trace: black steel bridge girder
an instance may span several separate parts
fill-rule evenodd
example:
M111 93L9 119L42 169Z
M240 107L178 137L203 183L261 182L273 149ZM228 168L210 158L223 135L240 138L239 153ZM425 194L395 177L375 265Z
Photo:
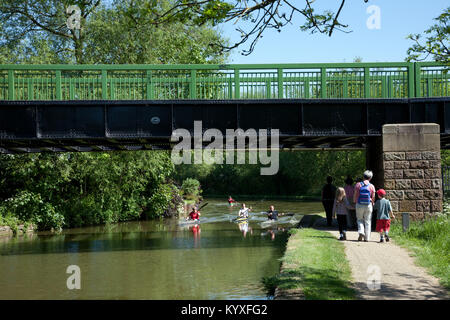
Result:
M87 101L0 101L0 152L83 151L129 150L132 145L136 149L171 148L169 141L173 130L181 128L189 130L193 135L194 121L202 121L202 131L211 128L219 129L225 136L226 129L279 129L281 148L364 148L365 137L381 135L382 124L393 123L439 123L441 130L443 148L450 148L450 118L449 97L440 98L390 99L319 99L297 100L293 99L267 100L215 100Z

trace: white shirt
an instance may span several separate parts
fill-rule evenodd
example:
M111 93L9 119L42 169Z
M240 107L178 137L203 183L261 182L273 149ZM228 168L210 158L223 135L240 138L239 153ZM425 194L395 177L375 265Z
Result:
M244 208L246 209L240 209L239 214L240 217L248 217L248 214L249 208Z

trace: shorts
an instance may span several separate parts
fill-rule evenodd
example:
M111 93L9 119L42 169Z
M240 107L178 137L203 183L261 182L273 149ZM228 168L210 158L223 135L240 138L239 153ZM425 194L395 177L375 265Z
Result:
M378 232L389 231L390 227L391 220L387 219L381 219L376 221L376 232Z

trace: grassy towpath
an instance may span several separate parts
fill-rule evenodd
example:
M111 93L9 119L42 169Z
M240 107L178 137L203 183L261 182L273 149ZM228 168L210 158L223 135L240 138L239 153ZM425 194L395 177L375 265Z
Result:
M324 217L313 215L302 221L300 229L293 229L286 248L280 275L266 280L266 286L275 288L275 299L369 299L407 299L419 300L428 299L449 299L449 283L448 220L414 224L407 233L401 233L398 226L394 223L391 234L395 238L388 243L379 243L379 235L373 232L370 242L357 242L357 231L348 231L346 241L338 241L337 226L327 227Z
M291 233L287 246L280 275L271 279L271 283L277 287L275 294L275 299L302 299L325 300L346 300L355 298L355 292L351 287L351 270L348 262L345 257L344 248L343 244L335 240L333 236L326 232L309 228L303 228L301 229L292 229Z

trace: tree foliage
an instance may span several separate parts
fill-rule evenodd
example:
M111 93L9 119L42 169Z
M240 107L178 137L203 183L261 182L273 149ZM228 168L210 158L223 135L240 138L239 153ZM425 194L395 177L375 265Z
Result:
M136 23L141 25L152 24L160 25L172 21L181 21L187 24L196 25L202 25L209 22L215 25L222 23L232 23L238 26L236 30L241 34L241 39L232 45L225 45L216 42L215 45L226 51L236 48L245 43L250 42L248 48L241 53L247 55L253 51L258 40L263 37L263 33L268 29L273 29L281 32L282 28L299 18L299 27L303 31L317 32L332 35L335 29L348 32L348 26L339 20L340 15L347 0L334 0L327 3L332 9L318 10L316 0L289 1L285 0L255 0L251 1L245 0L175 0L169 10L159 14L153 10L157 18L152 21L141 18L140 12L132 12L129 16L135 16ZM247 27L241 27L241 22L247 22ZM359 0L367 2L369 0Z
M330 175L334 177L336 184L343 185L348 174L354 178L360 177L365 169L365 159L363 151L292 151L294 152L284 151L279 153L279 170L277 174L272 176L260 176L260 169L262 165L256 165L248 164L237 164L233 165L225 164L205 164L179 165L175 167L175 176L177 180L194 177L200 181L205 194L217 194L226 195L230 194L261 195L288 195L292 196L307 195L319 195L327 176Z
M0 209L3 216L15 216L21 221L31 221L37 225L39 229L45 229L65 227L74 227L173 215L177 214L177 203L172 201L176 197L180 203L179 190L169 180L174 168L168 152L152 151L134 152L82 153L15 155L3 155L0 159L0 200L4 200Z
M422 61L431 56L436 61L443 62L450 65L450 7L447 7L441 15L434 19L437 22L428 29L424 31L424 35L418 34L411 34L407 37L415 43L407 51L408 56L407 61ZM422 42L424 36L427 38Z
M149 24L141 25L135 23L135 19L153 20L160 14L169 8L171 0L156 1L150 0L135 1L131 0L121 1L81 0L28 0L24 1L4 0L0 3L0 52L2 56L0 63L128 63L132 64L147 63L223 63L226 56L222 54L218 48L211 47L209 43L219 43L226 46L226 42L210 24L199 26L188 26L179 21L173 21L160 25ZM69 29L67 21L74 14L66 9L74 4L80 8L80 29Z
M40 229L58 229L63 226L72 227L175 215L179 213L182 202L180 191L172 181L173 165L167 152L128 152L0 155L0 223L16 224L30 221ZM131 63L223 63L227 56L209 45L210 42L225 42L218 32L208 24L201 26L187 26L177 20L160 26L153 25L143 26L136 25L129 14L132 10L141 11L141 17L149 18L155 12L167 9L171 1L135 1L41 0L31 0L21 1L5 0L0 2L0 63L28 63L43 64L66 63ZM71 30L65 25L69 15L65 9L70 5L77 5L81 11L81 30Z

